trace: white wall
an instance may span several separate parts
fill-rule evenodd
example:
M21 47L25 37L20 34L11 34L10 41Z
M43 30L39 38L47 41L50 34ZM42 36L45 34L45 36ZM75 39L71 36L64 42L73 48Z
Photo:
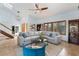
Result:
M64 20L70 20L75 19L79 19L79 10L73 10L75 11L66 12L58 14L54 16L48 17L50 18L42 19L41 19L35 22L36 23L38 24L39 23L51 22Z
M9 9L2 6L1 8L0 6L0 22L5 23L10 25L7 26L11 25L15 25L19 23L16 19L16 15L12 13Z
M11 28L12 25L18 25L19 23L20 22L16 20L16 15L15 14L11 12L12 11L2 5L0 3L0 23L1 23L8 27L9 28ZM0 29L1 29L7 32L10 30L6 29L0 25Z

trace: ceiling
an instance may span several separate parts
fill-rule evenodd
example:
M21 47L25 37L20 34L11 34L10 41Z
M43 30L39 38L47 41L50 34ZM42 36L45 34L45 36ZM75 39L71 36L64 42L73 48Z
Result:
M11 11L17 14L17 11L20 11L20 16L26 17L28 15L34 16L40 18L48 18L46 17L54 16L61 13L70 12L71 11L79 9L78 8L79 3L78 5L78 3L39 3L39 7L48 7L48 10L47 10L40 12L39 12L35 14L35 11L28 10L31 9L35 9L34 3L9 3L14 7L10 10L13 10Z

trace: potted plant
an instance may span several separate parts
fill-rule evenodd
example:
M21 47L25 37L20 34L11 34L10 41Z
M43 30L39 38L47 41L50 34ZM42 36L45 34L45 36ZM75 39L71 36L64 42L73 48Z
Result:
M40 34L40 38L41 42L44 42L44 33L42 31Z
M34 44L37 45L40 43L43 43L44 41L44 33L42 32L38 35L40 36L40 40L34 40Z

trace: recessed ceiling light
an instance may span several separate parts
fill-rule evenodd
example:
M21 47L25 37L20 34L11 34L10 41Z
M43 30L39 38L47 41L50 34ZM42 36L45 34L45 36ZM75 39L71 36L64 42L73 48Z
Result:
M20 13L20 11L17 11L17 13Z

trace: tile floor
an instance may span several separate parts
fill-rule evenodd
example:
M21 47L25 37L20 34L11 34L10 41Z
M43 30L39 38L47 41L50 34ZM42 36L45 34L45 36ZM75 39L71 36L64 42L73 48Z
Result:
M48 45L46 48L46 55L49 56L79 56L79 45L69 44L67 42L63 42L59 45L49 44ZM17 40L15 39L8 39L4 40L1 40L0 43L0 56L22 56L22 48L20 48L17 44Z

